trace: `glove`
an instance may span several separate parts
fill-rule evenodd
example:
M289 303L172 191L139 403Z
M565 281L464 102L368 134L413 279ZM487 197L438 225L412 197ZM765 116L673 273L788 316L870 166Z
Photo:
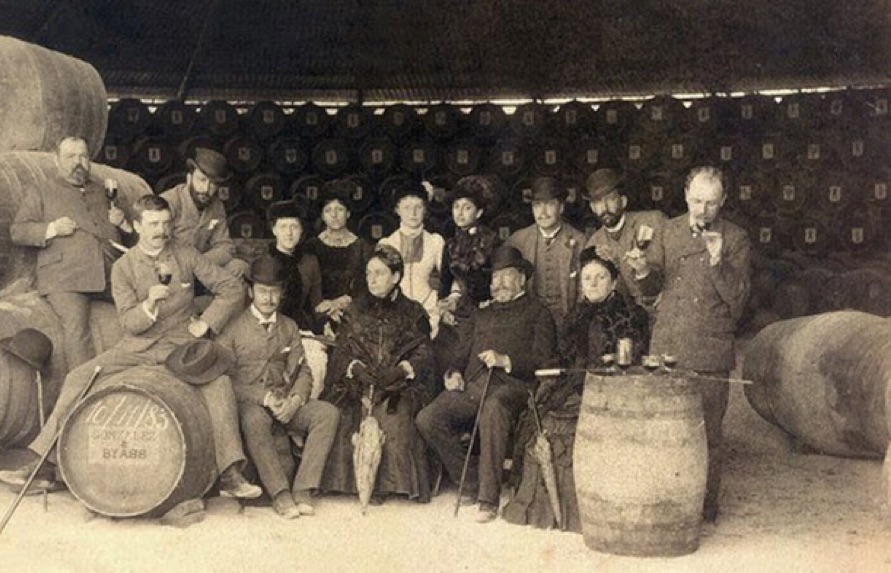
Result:
M381 374L380 379L381 389L390 392L397 392L407 388L406 372L400 365L385 369Z
M370 369L365 364L357 363L352 369L352 375L354 380L363 388L367 388L373 385L377 385L378 383L377 377L372 374Z

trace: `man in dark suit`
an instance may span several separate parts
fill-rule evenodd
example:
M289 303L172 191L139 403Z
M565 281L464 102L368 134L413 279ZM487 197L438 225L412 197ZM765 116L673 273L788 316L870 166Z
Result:
M63 332L64 351L69 370L92 358L95 354L89 328L90 300L107 292L107 278L116 253L110 241L122 242L122 233L131 234L132 228L123 211L106 197L102 185L90 179L90 155L85 141L77 137L66 137L59 144L55 160L59 176L24 191L20 207L10 228L11 240L15 244L39 248L36 271L36 284L39 294L44 297L59 317Z
M532 263L534 274L528 287L552 313L559 332L562 328L567 316L573 311L578 297L578 256L586 241L585 235L564 221L562 216L567 193L565 187L553 177L539 177L532 182L531 201L535 223L512 234L504 244L519 250L523 257Z
M735 332L750 290L750 243L745 230L719 216L726 197L720 170L712 167L700 167L692 170L687 179L685 195L689 213L668 220L663 231L663 254L661 259L650 261L651 252L637 253L628 260L644 278L638 284L646 295L660 294L650 347L652 354L670 354L678 359L678 367L716 378L727 378L735 363ZM703 514L705 519L712 522L717 519L722 459L722 423L729 396L728 383L701 380L698 384L703 401L709 463L707 489ZM650 264L664 270L664 277L649 272Z
M610 261L618 268L621 279L619 291L626 292L634 298L636 302L652 312L653 299L642 294L636 280L635 273L626 254L637 248L649 249L647 258L652 261L662 260L662 229L667 218L661 211L626 211L628 200L625 191L625 178L616 170L609 168L602 168L593 172L586 181L586 192L584 197L589 203L590 209L601 225L587 241L586 247L593 246L600 257ZM649 272L660 273L661 269L652 268Z
M0 472L0 481L16 486L22 486L36 464L37 458L53 446L56 433L85 387L89 384L95 368L100 366L103 377L137 366L165 364L172 353L187 344L220 331L229 319L243 308L244 291L240 281L212 263L190 246L183 246L169 240L171 232L171 216L167 202L159 196L145 195L134 204L134 226L140 241L115 263L112 270L112 292L124 335L114 347L69 372L64 381L53 411L39 434L31 443L32 461L18 470ZM210 415L222 495L233 497L257 497L262 493L259 487L247 483L240 470L245 459L239 432L236 400L228 376L221 376L198 387L205 400ZM200 316L194 317L194 279L199 280L214 293L213 300ZM35 490L56 488L54 470L48 462L41 469L32 485ZM161 280L162 275L166 276L167 283Z
M465 452L458 440L462 432L471 429L481 400L487 376L491 377L479 422L480 450L479 467L470 469L470 490L475 490L480 512L476 521L483 523L493 520L497 515L500 500L502 467L507 453L509 436L536 385L534 370L548 364L555 354L555 333L553 319L547 308L532 294L526 292L526 282L532 271L531 265L515 247L503 246L493 253L491 291L494 300L482 307L474 320L471 337L465 341L445 376L445 391L417 415L416 424L427 443L441 459L448 475L456 483L460 480Z

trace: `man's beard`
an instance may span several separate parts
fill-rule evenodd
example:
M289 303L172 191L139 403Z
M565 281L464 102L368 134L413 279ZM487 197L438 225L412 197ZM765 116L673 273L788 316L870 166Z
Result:
M597 216L599 220L603 227L611 228L615 227L621 219L622 213L616 213L606 212L601 215Z
M89 176L89 172L84 168L80 165L76 165L75 167L71 169L69 176L69 180L76 186L83 186L87 181Z
M212 200L212 196L209 194L200 194L195 191L193 187L190 186L189 191L191 197L194 203L198 210L204 210L208 206L209 206Z

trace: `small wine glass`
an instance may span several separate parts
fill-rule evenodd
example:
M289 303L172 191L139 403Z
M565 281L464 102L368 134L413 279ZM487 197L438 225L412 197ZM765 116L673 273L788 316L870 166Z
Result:
M677 359L674 355L668 354L662 354L662 360L663 366L666 372L672 371L677 365Z
M116 179L110 178L106 178L104 182L105 191L105 195L112 205L113 205L118 195L118 183Z
M654 355L644 355L643 358L643 365L646 370L651 374L655 373L655 372L661 365L659 357Z
M157 275L158 280L161 284L166 286L170 284L172 280L172 272L169 266L165 263L161 263L156 266L155 270Z

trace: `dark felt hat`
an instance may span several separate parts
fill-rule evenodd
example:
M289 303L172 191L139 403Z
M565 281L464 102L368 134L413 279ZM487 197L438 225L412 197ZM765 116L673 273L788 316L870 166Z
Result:
M624 177L616 170L609 168L602 168L595 171L587 178L584 198L589 201L594 201L608 195L624 183Z
M47 366L53 350L53 345L50 339L43 333L33 328L26 328L19 331L14 335L0 340L0 349L20 359L35 369L42 370Z
M613 279L619 278L619 270L613 262L607 259L602 258L597 252L596 247L592 246L582 250L579 256L579 269L582 269L590 263L595 262L607 269Z
M554 200L565 201L567 194L565 186L556 179L551 177L539 177L532 180L531 187L530 201L545 201Z
M291 199L287 201L280 201L272 203L267 209L267 221L272 225L277 219L286 218L296 218L304 225L307 218L306 210L299 204Z
M492 256L492 272L512 267L523 271L527 278L532 276L534 269L533 265L523 257L520 251L514 247L506 246L502 246L495 250Z
M448 198L449 205L460 199L465 198L470 200L479 210L486 210L493 204L495 195L495 188L491 180L487 177L476 175L462 177L458 180Z
M226 348L212 341L203 339L197 339L178 347L170 354L165 362L166 367L179 379L193 385L205 385L226 373L235 361L234 355Z
M187 159L187 164L192 168L197 168L209 178L213 183L221 183L227 181L231 176L231 172L228 167L227 161L225 156L218 152L210 149L200 147L195 149L194 153L195 157Z
M287 272L281 260L275 257L268 255L263 255L253 261L245 274L245 278L252 283L258 283L266 285L280 285L284 283L287 277Z

